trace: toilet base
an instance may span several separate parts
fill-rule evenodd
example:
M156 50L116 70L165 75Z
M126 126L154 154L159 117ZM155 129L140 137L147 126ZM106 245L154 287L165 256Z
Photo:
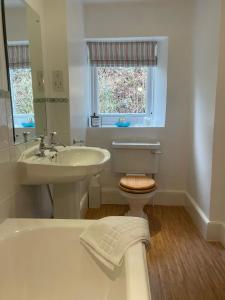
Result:
M147 205L155 194L156 192L157 191L150 192L152 193L140 194L134 194L122 191L120 191L121 195L122 195L127 199L129 206L129 210L126 214L127 216L131 216L144 218L148 220L148 218L146 214L145 214L143 210L145 205Z

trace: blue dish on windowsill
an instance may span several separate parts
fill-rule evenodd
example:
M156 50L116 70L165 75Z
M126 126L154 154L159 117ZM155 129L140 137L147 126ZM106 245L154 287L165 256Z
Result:
M117 122L114 124L118 127L129 127L131 123L132 122Z
M33 122L22 122L21 125L25 128L35 128L35 123Z

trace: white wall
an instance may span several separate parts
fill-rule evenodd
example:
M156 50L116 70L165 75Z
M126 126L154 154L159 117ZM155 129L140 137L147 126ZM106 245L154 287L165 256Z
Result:
M83 8L79 1L67 0L67 28L68 50L69 84L70 106L70 126L71 130L70 134L71 138L71 143L73 139L80 140L84 140L86 135L87 122L88 116L88 104L86 84L87 82L87 62L86 45L84 39L84 27Z
M43 46L44 52L44 61L46 81L46 97L53 98L69 98L69 89L68 66L67 30L66 1L58 0L43 0L44 15L45 21L44 19L43 34L44 42ZM70 140L70 115L69 101L66 103L47 103L47 116L48 132L55 131L57 132L61 141L66 144L69 144ZM63 74L63 79L64 91L56 91L53 87L53 75L52 71L61 70Z
M47 74L48 86L46 97L68 97L68 67L67 44L67 38L66 34L67 30L66 17L66 1L58 0L43 0L44 18L45 16L43 33L44 43L45 59L45 65ZM64 85L64 91L58 92L53 89L53 84L52 71L59 70L63 71Z
M26 8L24 7L19 8L17 7L9 7L11 8L6 8L5 12L6 16L7 33L7 37L9 41L27 41L28 39L28 35L26 23Z
M46 105L47 123L47 132L57 131L60 141L66 144L70 144L70 120L69 95L68 63L67 32L66 0L25 0L40 16L41 22L41 30L43 53L44 76L45 82L45 97L57 99L64 98L65 101L48 102ZM58 71L62 71L63 77L63 85L64 87L62 91L56 91L53 86L53 71Z
M85 28L86 38L128 37L155 36L169 36L168 76L167 109L166 128L144 128L113 129L105 128L97 129L89 128L87 134L87 141L88 145L94 145L110 149L111 139L125 137L141 137L156 138L160 140L162 144L163 155L161 156L160 169L157 179L161 190L181 191L186 189L188 146L188 123L189 101L189 69L191 58L190 50L191 46L190 25L192 21L192 1L179 0L175 1L157 2L152 3L96 4L88 4L84 6L85 18ZM109 168L102 178L104 188L112 188L117 186L118 182L118 178L113 175Z
M221 10L220 36L219 59L219 64L217 89L216 102L215 116L214 139L213 155L212 178L211 210L210 217L211 220L216 220L225 223L225 156L224 158L225 150L225 141L224 137L225 129L225 119L224 115L225 109L225 84L224 86L225 78L225 38L224 34L225 26L225 1L222 1Z
M217 81L218 59L219 33L220 9L220 0L196 0L193 27L193 50L192 71L191 94L191 110L190 145L189 149L190 153L189 162L188 185L188 191L191 196L203 211L208 218L210 214L211 188L212 172L213 146L214 122L215 114L216 92Z
M40 16L43 15L44 11L43 2L45 0L25 0L25 1L33 10L37 12Z
M60 0L42 0L38 2L37 0L27 0L28 4L39 13L41 17L45 75L46 87L46 97L53 98L69 98L69 103L48 103L47 108L47 115L48 131L58 131L60 140L67 144L71 143L74 138L78 140L85 138L87 123L87 106L85 102L87 98L85 94L86 68L85 69L86 60L84 40L83 19L82 5L78 1ZM63 71L64 91L58 92L53 89L53 82L52 73L55 69Z

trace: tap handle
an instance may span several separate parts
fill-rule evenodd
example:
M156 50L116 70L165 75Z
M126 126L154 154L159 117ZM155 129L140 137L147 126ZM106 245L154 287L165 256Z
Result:
M50 145L56 144L54 140L54 138L57 134L57 132L50 132L50 140L49 141Z
M23 132L24 143L28 142L28 135L32 134L29 132L25 132L27 131Z
M53 131L55 132L50 132L50 136L53 137L57 135L57 132Z

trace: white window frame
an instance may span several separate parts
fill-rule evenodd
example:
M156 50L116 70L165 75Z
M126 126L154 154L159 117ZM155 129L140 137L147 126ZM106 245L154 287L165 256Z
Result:
M127 121L131 122L131 126L134 126L143 125L144 119L144 118L148 117L151 118L153 117L154 107L154 86L155 68L158 68L156 67L148 67L148 71L147 92L147 101L146 106L147 104L147 109L146 113L114 113L100 113L99 110L98 99L97 72L97 67L95 66L90 66L91 78L91 108L92 114L97 113L101 118L102 122L102 126L110 126L115 125L115 124L118 120L121 117L125 117Z

